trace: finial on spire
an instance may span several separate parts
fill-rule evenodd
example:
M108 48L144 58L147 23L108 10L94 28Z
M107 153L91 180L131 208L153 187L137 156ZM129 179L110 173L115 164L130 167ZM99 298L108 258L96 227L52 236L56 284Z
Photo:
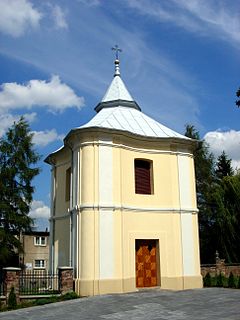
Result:
M122 49L119 48L118 45L114 45L116 46L111 48L113 49L111 50L115 51L116 56L115 63L115 72L114 76L119 75L120 75L120 71L119 64L120 64L119 57L119 52L122 52Z
M113 49L111 50L115 51L116 56L116 60L119 60L119 57L118 52L122 52L122 49L119 48L118 45L114 45L116 46L111 48Z

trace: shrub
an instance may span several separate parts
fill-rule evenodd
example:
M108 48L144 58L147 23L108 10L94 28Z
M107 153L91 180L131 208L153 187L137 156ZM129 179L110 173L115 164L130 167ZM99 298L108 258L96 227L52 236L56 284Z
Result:
M224 277L221 272L217 277L216 280L216 286L219 287L223 287L224 285Z
M12 287L10 293L9 292L8 303L8 307L9 309L13 309L17 307L17 302L16 295L14 291L14 287Z
M237 284L237 288L240 289L240 275L238 278Z
M42 305L52 303L57 302L59 301L59 297L55 296L52 296L48 298L37 299L35 302L35 305Z
M212 279L210 274L208 273L210 272L208 272L203 279L204 288L205 287L211 287L212 285Z
M236 288L235 278L232 272L231 272L228 279L228 287L231 288Z
M63 295L62 294L61 300L65 301L66 300L76 299L79 298L78 294L75 292L69 292L67 293Z

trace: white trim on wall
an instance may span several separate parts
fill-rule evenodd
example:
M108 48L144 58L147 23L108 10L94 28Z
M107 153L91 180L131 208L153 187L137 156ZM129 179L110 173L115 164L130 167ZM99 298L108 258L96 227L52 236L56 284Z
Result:
M121 144L117 144L110 141L86 141L88 142L83 142L78 145L78 149L79 148L86 146L92 146L94 145L99 146L103 146L115 148L120 148L136 152L144 153L149 154L163 154L182 155L187 156L193 158L193 154L191 152L175 151L167 150L147 149L141 148L131 147L127 145Z
M113 212L111 211L100 211L99 214L99 256L100 266L99 275L100 279L109 279L113 278L114 274L114 259L113 236Z
M184 156L178 155L178 163L179 179L179 183L180 203L180 207L183 208L191 208L192 206L192 191L193 187L191 183L190 170L190 165L189 160L188 158Z
M138 207L118 206L108 206L88 205L84 205L79 207L78 207L77 211L82 212L86 210L95 210L112 212L116 210L119 210L123 212L134 212L139 213L143 212L160 213L158 214L167 213L172 213L179 214L183 213L188 214L197 214L199 209L195 208L186 209L182 208L181 209L177 208L150 208ZM49 219L50 221L53 220L59 220L68 219L69 217L69 213L61 216L56 216Z
M100 210L99 213L99 275L100 279L109 279L113 278L114 274L114 265L113 230L114 226L113 221L113 211L111 208L113 205L113 154L111 144L111 140L106 142L110 142L110 145L99 145L99 166L98 170L99 174L99 202L110 208L107 210Z
M183 275L186 276L191 276L195 275L195 271L194 250L194 246L193 229L192 216L190 215L182 214L181 216L181 220L182 240L182 244L183 264Z
M181 211L181 231L182 253L183 276L193 276L195 273L194 247L193 226L192 215L187 214ZM185 209L191 208L193 202L192 197L193 196L192 191L193 187L191 183L190 170L190 166L189 159L181 155L178 155L178 167L179 189L179 196L180 208L187 208Z

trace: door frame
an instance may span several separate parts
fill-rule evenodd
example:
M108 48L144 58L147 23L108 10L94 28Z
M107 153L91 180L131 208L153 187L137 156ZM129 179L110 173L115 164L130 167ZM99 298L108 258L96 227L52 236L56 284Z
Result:
M142 287L137 287L137 271L136 266L137 261L136 260L137 246L137 242L144 241L153 241L155 242L156 250L156 274L157 282L156 286L161 286L160 266L160 250L159 239L149 238L136 238L134 242L135 248L135 282L136 288L149 288L144 286Z

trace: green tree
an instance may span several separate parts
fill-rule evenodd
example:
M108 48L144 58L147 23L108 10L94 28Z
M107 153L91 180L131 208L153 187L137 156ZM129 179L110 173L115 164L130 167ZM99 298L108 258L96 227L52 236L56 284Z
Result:
M212 244L212 239L211 232L212 234L213 215L211 194L216 181L215 173L214 168L214 158L213 154L209 151L209 147L206 141L200 139L200 135L193 125L188 124L186 127L185 136L197 140L197 145L193 153L194 157L195 170L196 182L197 200L197 204L199 211L199 227L200 243L201 263L207 263L214 262L215 252L216 248Z
M17 306L17 301L14 287L12 287L9 294L8 301L8 309L15 309Z
M240 107L240 92L240 88L239 88L236 93L236 95L239 99L237 100L236 101L237 108L238 107Z
M215 173L216 171L216 176L220 179L221 179L226 176L233 176L234 172L234 171L231 164L232 160L228 158L224 150L221 155L218 157L216 167Z
M39 173L39 168L35 167L36 164L40 158L39 154L34 150L32 141L33 135L30 131L29 125L22 117L18 122L14 123L12 127L7 131L5 136L0 141L0 228L0 260L2 266L7 265L16 254L22 251L22 247L19 237L21 232L27 231L31 229L32 220L28 215L34 190L32 183L33 178Z
M231 288L236 288L236 283L235 278L232 272L230 272L230 274L228 278L228 287Z
M231 263L240 261L240 236L239 232L240 226L240 174L236 174L235 176L226 176L221 179L218 184L216 184L211 194L213 207L213 220L211 234L212 239L215 239L213 245L219 252L221 257L225 258L227 262Z

